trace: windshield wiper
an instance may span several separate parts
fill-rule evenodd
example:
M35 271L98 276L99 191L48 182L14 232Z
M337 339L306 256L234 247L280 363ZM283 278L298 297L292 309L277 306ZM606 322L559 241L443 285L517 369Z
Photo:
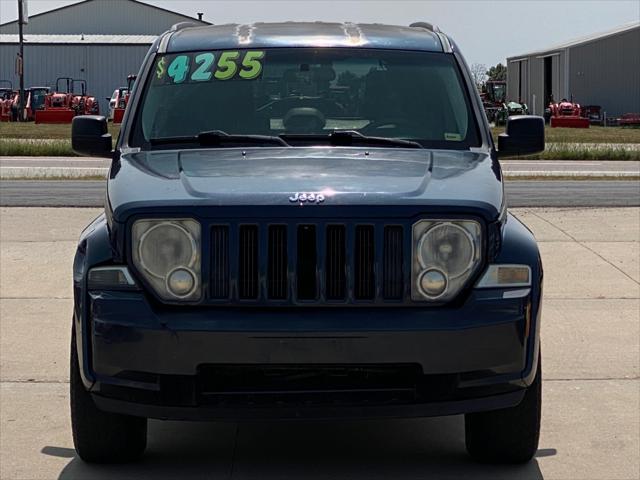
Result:
M328 141L331 145L340 146L364 145L385 147L386 146L392 147L415 148L424 148L421 144L415 141L393 138L370 136L366 136L354 130L346 130L342 131L335 131L327 135L313 134L285 134L278 136L289 141L314 142L320 140Z
M276 136L257 135L247 134L231 134L218 130L204 131L194 136L183 136L169 137L151 138L149 142L151 146L182 144L181 145L187 144L207 147L228 146L235 146L240 147L244 146L265 145L276 145L286 147L291 146L283 139Z

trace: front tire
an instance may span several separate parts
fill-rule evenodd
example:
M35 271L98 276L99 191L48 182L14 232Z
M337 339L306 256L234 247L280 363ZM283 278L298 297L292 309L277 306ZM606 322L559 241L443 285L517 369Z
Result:
M71 349L70 382L70 399L73 440L76 451L81 459L90 463L120 463L129 462L137 459L143 454L146 447L147 433L147 419L145 418L115 414L99 410L85 388L80 375L79 365L76 347L75 328L72 333Z
M465 419L466 448L471 457L482 463L501 463L505 464L524 463L532 459L538 448L541 418L541 359L539 354L537 371L534 381L527 389L522 402L517 406L500 410L466 414Z

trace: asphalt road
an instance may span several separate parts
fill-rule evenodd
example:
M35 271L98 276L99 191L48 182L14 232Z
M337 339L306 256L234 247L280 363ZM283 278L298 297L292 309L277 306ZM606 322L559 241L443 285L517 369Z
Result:
M640 206L640 181L617 181L612 180L596 181L587 180L581 181L562 181L558 180L542 181L521 181L511 180L506 182L506 187L509 205L513 207L614 207ZM0 206L98 207L103 206L105 181L53 181L5 180L0 182Z

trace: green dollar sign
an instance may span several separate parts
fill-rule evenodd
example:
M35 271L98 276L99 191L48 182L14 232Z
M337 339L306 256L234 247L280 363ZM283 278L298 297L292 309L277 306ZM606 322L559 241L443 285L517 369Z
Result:
M166 69L165 70L166 62L166 61L164 57L158 62L157 67L156 74L158 79L162 79L165 73Z

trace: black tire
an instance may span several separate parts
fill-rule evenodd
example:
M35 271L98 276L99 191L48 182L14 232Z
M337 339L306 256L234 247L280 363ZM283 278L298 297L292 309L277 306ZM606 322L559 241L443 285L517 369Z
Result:
M143 418L110 413L99 410L86 390L81 379L75 341L75 328L72 334L70 376L70 398L72 429L74 445L79 457L86 462L93 463L120 463L129 462L140 458L146 448L147 434L147 419Z
M525 463L532 459L538 448L541 418L541 359L539 354L537 373L533 383L528 387L521 403L514 407L500 410L467 414L465 420L466 447L469 454L477 461L484 463L497 463L504 464Z

